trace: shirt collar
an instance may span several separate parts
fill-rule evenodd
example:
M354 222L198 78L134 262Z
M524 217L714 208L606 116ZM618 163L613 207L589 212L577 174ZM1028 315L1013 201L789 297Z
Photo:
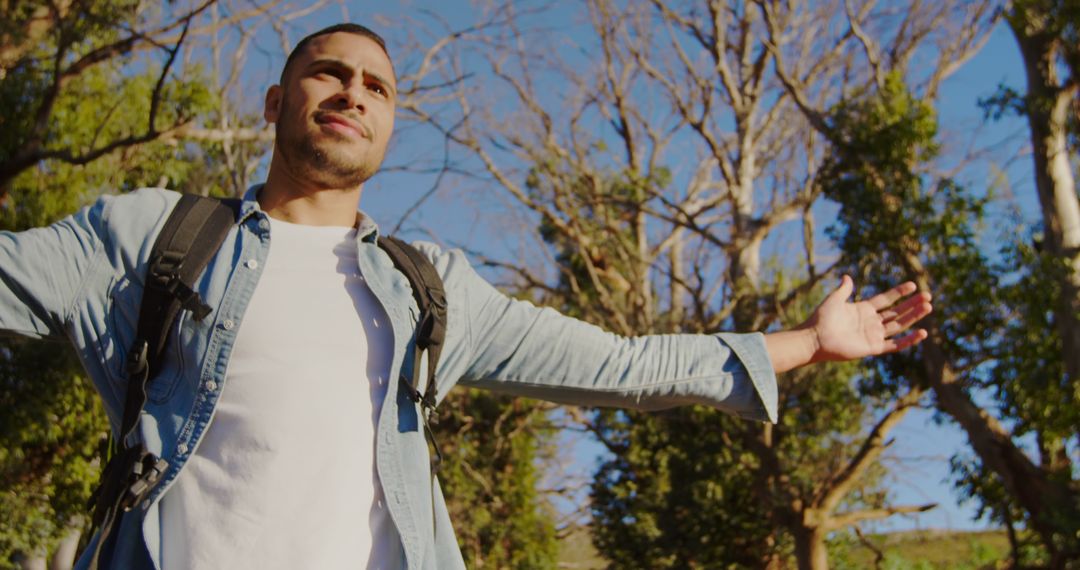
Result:
M257 195L264 185L261 183L252 186L245 192L242 198L240 209L239 222L242 223L249 217L257 212L261 213L261 209L257 201Z
M377 239L379 234L378 226L370 216L358 209L356 213L357 240L374 243ZM264 215L257 201L257 194L264 186L263 182L252 186L245 192L241 202L239 222L244 222L248 217L257 213Z

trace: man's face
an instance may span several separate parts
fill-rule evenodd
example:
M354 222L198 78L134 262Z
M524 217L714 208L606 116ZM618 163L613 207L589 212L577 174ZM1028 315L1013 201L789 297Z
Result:
M356 34L339 32L315 37L289 66L281 85L272 87L267 93L264 117L276 126L275 150L292 174L327 188L355 188L375 174L381 164L393 129L396 89L392 64L383 49L371 39Z

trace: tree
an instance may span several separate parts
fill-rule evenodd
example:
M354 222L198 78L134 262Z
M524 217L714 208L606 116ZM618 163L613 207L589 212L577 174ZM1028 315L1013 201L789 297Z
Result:
M932 333L930 339L923 343L920 353L926 370L925 385L933 389L937 406L959 424L968 435L969 441L983 466L998 477L1003 488L1027 515L1029 523L1055 561L1075 548L1067 545L1076 539L1071 517L1060 515L1076 508L1076 492L1072 485L1059 480L1033 462L1013 439L1010 431L999 418L985 412L973 399L971 387L974 382L972 362L964 359L953 348L962 345L962 340L945 331ZM836 145L838 152L850 152L849 161L859 161L856 151L861 147L844 142L842 134L834 131L828 113L821 111L822 104L811 102L808 91L801 85L801 76L794 76L788 62L778 58L776 74L813 125ZM895 261L925 287L934 282L938 288L942 286L920 256L925 253L914 235L888 244L896 256ZM891 225L900 213L895 210L906 202L891 199L882 203L894 212L889 218ZM884 179L880 175L868 187L877 193L887 193L883 187ZM864 42L868 53L882 53L868 37ZM936 94L932 80L924 92L923 98L930 99ZM946 321L940 321L939 328L952 326Z
M1080 91L1077 82L1080 60L1080 5L1069 1L1018 1L1009 5L1004 17L1018 44L1027 77L1026 94L1002 85L997 93L983 102L988 117L997 118L1012 112L1028 118L1034 171L1034 184L1043 220L1037 227L1003 236L1000 301L1008 309L1000 344L993 352L994 366L984 383L998 397L1000 417L1008 418L1013 439L1034 438L1033 460L1023 467L1040 479L1039 496L1016 488L1030 489L1030 483L982 457L957 457L954 462L961 488L979 498L980 509L1009 528L1015 564L1039 561L1055 568L1080 556L1077 533L1080 528L1080 498L1076 478L1076 463L1067 450L1077 441L1076 393L1078 318L1077 226L1080 216L1074 172L1080 109ZM1026 536L1024 530L1035 530L1035 537Z
M525 400L513 400L476 389L459 390L440 405L436 436L443 458L439 474L462 553L470 568L502 568L541 569L555 567L557 545L553 518L539 492L541 470L538 463L550 454L549 443L552 430L542 408Z
M0 156L0 200L5 196L14 178L44 160L84 166L106 155L158 140L269 141L265 132L234 127L214 128L199 124L176 97L184 89L185 77L175 72L184 49L191 43L190 37L209 36L217 40L222 29L233 27L240 29L239 49L232 54L233 75L221 83L222 91L236 88L237 73L242 65L246 47L259 24L278 18L288 21L298 13L282 0L272 0L260 5L202 0L163 5L147 5L138 0L111 0L100 2L81 0L9 2L2 7L4 24L0 26L0 82L20 88L3 92L6 112L0 125L5 134L5 153ZM153 88L139 95L145 100L144 113L138 122L120 125L113 120L114 107L90 118L83 127L95 135L78 143L56 131L58 101L86 76L102 66L112 67L112 73L142 75L140 56L157 53L164 57L154 65L156 75L147 77ZM307 12L328 3L322 0L303 8ZM215 57L221 45L215 42Z
M1069 124L1077 125L1080 114L1080 4L1070 0L1019 0L1012 3L1006 15L1006 20L1018 43L1025 66L1028 90L1021 101L1016 101L1029 123L1035 174L1035 185L1043 218L1044 245L1048 253L1059 260L1065 269L1057 274L1059 302L1055 310L1055 325L1063 342L1062 353L1068 376L1075 381L1080 377L1080 201L1068 147Z
M763 330L793 323L817 296L831 268L821 263L813 239L813 207L820 197L825 136L800 107L873 88L892 68L903 69L925 43L936 41L940 58L925 80L934 88L978 48L991 16L988 3L911 6L896 19L875 11L872 2L857 10L841 2L806 5L774 2L685 4L585 1L589 20L577 45L550 29L532 28L520 14L536 15L532 6L498 5L490 10L510 23L468 39L479 48L449 62L486 62L485 93L461 89L458 113L426 116L495 186L531 213L540 225L547 264L499 263L548 304L622 334ZM925 506L891 507L877 488L879 456L895 423L923 398L918 385L882 395L876 415L857 396L849 367L806 370L780 379L780 412L792 422L762 427L699 409L657 414L596 412L588 424L614 456L599 472L593 490L596 537L615 566L712 567L728 564L777 565L793 550L804 568L825 565L824 535L834 528ZM763 261L763 244L784 234L784 222L803 221L802 258ZM799 90L771 81L773 69L790 63L797 56ZM866 35L890 39L883 57ZM753 489L753 501L737 493Z
M1053 321L1059 296L1060 272L1064 270L1059 259L1033 246L1038 241L1033 229L1003 236L1002 261L994 270L999 277L997 296L1006 317L999 330L1000 342L989 351L994 364L980 385L995 395L996 409L999 415L1009 420L1013 439L1035 442L1029 452L1044 475L1056 484L1066 488L1076 489L1075 462L1068 453L1070 442L1075 441L1080 403L1061 356L1062 342ZM1004 485L1001 477L976 456L969 453L956 456L953 463L959 489L978 503L979 511L1008 529L1014 564L1020 566L1043 565L1060 567L1069 556L1069 531L1080 527L1080 505L1067 499L1042 512L1053 534L1033 532L1048 525L1032 520L1033 513Z
M27 562L57 551L59 545L68 543L66 565L71 565L71 543L79 540L79 531L85 524L85 503L98 474L98 447L107 427L105 415L89 382L81 373L81 368L71 351L52 345L5 339L0 346L0 405L5 410L0 426L0 506L6 515L0 523L0 567L7 568L18 559ZM64 553L53 558L62 568Z
M98 449L108 427L103 410L72 354L59 345L42 345L15 340L3 342L3 382L0 398L6 411L0 437L0 483L4 488L6 526L0 536L0 565L7 566L16 556L27 564L55 549L61 539L76 541L87 520L83 515L86 501L98 475ZM41 128L32 121L17 122L33 112L6 114L2 146L6 164L17 162L26 145L35 146L34 138L70 148L91 148L96 140L123 137L126 130L137 127L148 111L147 104L166 107L159 113L166 118L187 112L200 112L213 103L197 76L165 87L155 86L160 76L152 70L140 75L121 77L116 61L107 61L84 70L64 82L64 89L52 94L48 103L50 119ZM155 183L160 179L181 179L187 166L183 149L160 145L154 148L128 145L120 153L102 154L83 166L60 160L37 162L7 179L0 217L0 228L16 230L47 224L69 214L107 188L122 190ZM0 98L8 109L26 110L38 101L32 97L43 81L37 59L54 36L45 33L23 48L23 57L7 68L0 84ZM97 17L92 24L72 24L60 34L73 44L89 38L110 38L106 22ZM71 546L66 549L67 561L56 559L58 567L71 564ZM126 6L118 6L116 14L124 14ZM98 117L108 117L108 121L100 124ZM80 16L101 15L95 11Z
M1013 526L1008 510L1019 507L1024 521L1036 532L1053 568L1073 556L1078 503L1067 462L1044 446L1073 435L1056 427L1074 415L1065 389L1053 380L1026 378L1032 372L1053 374L1053 362L1032 358L1030 343L1024 340L1038 324L1029 322L1032 290L1029 284L1006 286L1013 266L996 267L978 250L976 226L980 223L987 198L976 198L950 178L933 179L926 170L937 155L936 124L930 104L909 94L896 75L889 75L883 88L866 100L840 103L825 121L837 150L822 182L828 195L842 205L835 233L850 270L882 273L882 268L897 268L935 291L939 312L928 326L932 335L920 350L924 364L922 370L887 359L878 376L887 383L903 378L916 387L933 387L939 406L965 429L981 463L975 467L955 463L964 487L981 495L1002 522ZM997 416L981 411L973 401L976 387L991 387L1004 397ZM1042 461L1036 465L1015 440L1032 431L1037 435ZM1033 406L1032 396L1065 396L1063 406L1044 400ZM1012 428L1005 427L999 418L1007 418Z

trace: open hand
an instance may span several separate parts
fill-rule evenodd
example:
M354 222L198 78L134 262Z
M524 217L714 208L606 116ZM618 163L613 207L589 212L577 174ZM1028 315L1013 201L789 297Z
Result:
M812 361L849 360L893 352L913 346L928 337L925 329L916 329L904 334L914 324L932 312L931 297L927 291L915 294L917 287L913 282L906 282L866 300L855 302L848 301L853 291L853 280L845 274L839 287L829 295L800 328L807 328L813 332L817 347Z

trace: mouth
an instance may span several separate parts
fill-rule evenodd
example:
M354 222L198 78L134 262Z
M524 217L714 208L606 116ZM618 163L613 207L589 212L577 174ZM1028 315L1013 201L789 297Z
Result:
M315 115L315 121L316 123L329 129L347 136L356 138L371 139L370 132L362 123L348 118L341 114L329 112L326 112Z

